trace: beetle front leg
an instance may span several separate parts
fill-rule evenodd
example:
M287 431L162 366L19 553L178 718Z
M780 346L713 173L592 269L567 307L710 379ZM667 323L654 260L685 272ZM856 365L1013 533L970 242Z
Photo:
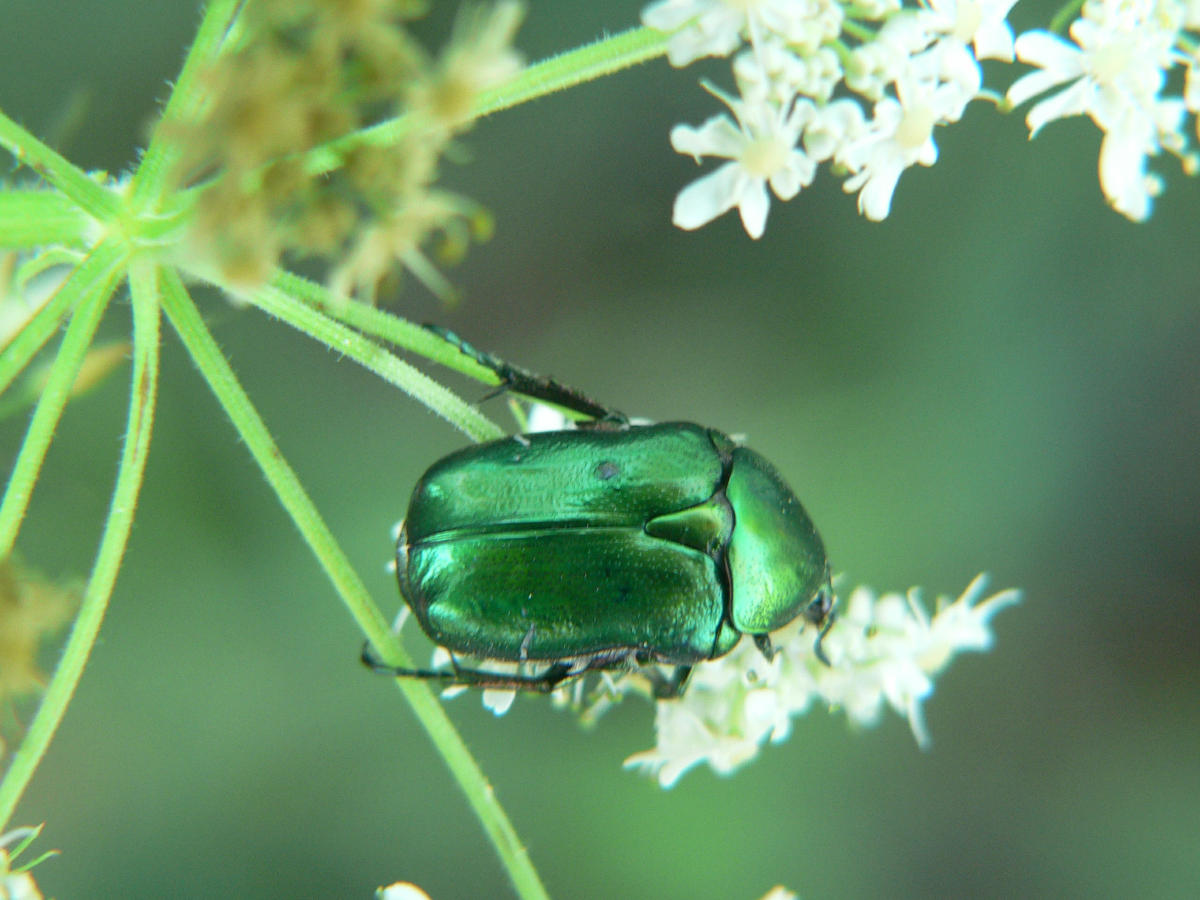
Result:
M769 634L755 634L753 638L754 643L767 662L771 662L775 656L776 650L771 642Z
M681 696L685 689L693 668L691 665L676 665L671 678L666 677L657 667L647 667L644 673L650 682L653 695L656 700L664 700L675 699Z

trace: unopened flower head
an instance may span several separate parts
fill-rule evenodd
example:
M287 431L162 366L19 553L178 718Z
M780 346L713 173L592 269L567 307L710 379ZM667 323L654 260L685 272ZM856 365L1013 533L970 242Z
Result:
M409 882L397 882L390 885L381 887L376 890L376 900L430 900L429 895L416 885Z
M45 679L37 666L37 654L47 637L61 629L78 605L81 592L80 585L73 583L59 584L26 567L14 553L0 563L0 702L8 702L13 698L41 691Z
M425 4L380 2L333 3L320 0L249 4L239 39L205 75L213 102L198 105L194 119L170 123L182 153L175 177L181 182L203 181L188 248L193 265L217 271L226 283L246 289L260 285L285 253L332 260L331 288L370 301L383 280L406 270L442 298L452 299L452 289L435 265L430 246L446 261L461 256L465 246L490 234L490 219L470 200L437 188L438 165L455 137L471 125L479 95L517 72L522 61L511 45L523 8L513 0L465 8L448 43L436 55L428 53L405 27ZM384 141L366 139L364 130L390 119L404 121L395 138Z

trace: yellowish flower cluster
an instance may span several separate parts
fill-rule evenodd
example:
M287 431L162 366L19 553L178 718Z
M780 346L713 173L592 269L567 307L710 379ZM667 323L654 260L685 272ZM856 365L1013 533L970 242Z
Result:
M521 16L520 5L509 0L463 14L441 54L429 54L405 27L426 5L412 0L272 0L249 6L226 50L206 75L209 100L193 118L173 126L184 152L177 178L202 186L190 247L198 262L215 268L227 282L252 287L266 279L283 254L332 260L331 288L372 300L381 282L401 264L443 297L450 288L425 253L427 246L438 241L443 259L460 256L470 239L488 236L488 219L471 200L436 188L438 165L452 138L469 127L479 93L519 70L521 62L510 45Z

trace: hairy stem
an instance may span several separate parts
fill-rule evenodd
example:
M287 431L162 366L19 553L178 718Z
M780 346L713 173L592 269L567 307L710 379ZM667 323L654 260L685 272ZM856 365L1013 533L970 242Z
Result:
M59 292L69 292L66 302L75 309L32 417L12 471L0 508L0 558L6 557L12 549L31 495L55 429L105 308L120 276L123 253L122 249L103 243L75 272ZM31 347L27 344L21 347L21 354L31 353ZM48 322L39 322L43 328Z
M80 608L62 656L27 733L0 785L0 831L6 824L64 716L96 640L112 592L130 532L142 480L151 436L157 383L159 351L159 310L156 296L155 271L150 265L135 264L130 271L134 323L133 368L129 414L122 456L113 495L94 565ZM98 290L82 304L70 327L102 308L107 295ZM70 328L64 346L71 338Z
M107 188L38 139L0 111L0 145L8 150L19 162L32 168L48 182L56 187L85 211L95 217L104 220L110 220L118 207L117 199Z
M503 435L502 430L471 405L431 378L389 352L380 345L334 320L304 301L293 296L283 288L268 284L249 297L250 302L267 312L280 318L329 347L348 356L385 380L396 386L445 419L475 441L495 439Z
M198 75L216 57L241 6L240 0L213 0L206 8L199 29L172 90L166 107L152 134L150 142L132 179L131 192L136 204L159 198L171 187L167 182L173 168L186 148L170 132L171 127L194 111L204 99Z
M178 276L169 272L164 289L164 307L177 332L277 495L335 586L344 603L385 663L408 668L411 662L294 473L281 454L262 421L212 337ZM397 678L397 684L459 784L493 844L520 896L526 900L542 900L548 896L525 850L493 790L430 689L422 682Z
M472 116L476 119L631 67L665 54L669 36L649 28L637 27L558 55L528 66L506 83L486 91L477 100ZM306 156L306 169L311 173L323 173L339 167L345 153L361 145L390 145L399 140L413 125L411 117L402 115L348 135L312 150Z

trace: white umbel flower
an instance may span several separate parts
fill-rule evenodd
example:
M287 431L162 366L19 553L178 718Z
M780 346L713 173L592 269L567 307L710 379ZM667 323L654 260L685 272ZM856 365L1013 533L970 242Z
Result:
M933 677L960 651L986 649L991 644L990 619L1000 609L1019 600L1019 592L1007 589L984 599L986 578L977 577L956 601L941 597L933 617L927 616L916 591L878 596L864 587L853 591L821 643L830 665L816 657L812 630L795 623L770 637L778 652L769 664L750 640L745 640L728 656L696 667L683 697L657 703L657 747L630 757L625 765L655 772L663 787L671 786L690 768L702 762L724 774L752 759L765 741L779 742L788 736L793 718L819 703L844 710L852 721L865 725L875 723L886 705L906 717L920 745L929 742L921 716L921 703L933 691Z
M1175 46L1187 17L1185 7L1173 0L1094 0L1084 5L1083 16L1070 25L1071 43L1045 31L1030 31L1015 39L1016 57L1036 69L1017 80L1008 91L1007 100L1015 106L1056 88L1060 89L1036 103L1026 117L1032 136L1052 120L1087 114L1105 134L1100 156L1100 183L1107 200L1118 211L1137 222L1149 216L1152 198L1162 188L1159 179L1145 172L1146 159L1164 148L1180 153L1187 143L1181 131L1186 110L1187 86L1184 99L1160 97L1170 69L1182 58Z
M819 704L842 710L857 725L874 725L888 706L907 719L919 745L929 744L920 705L933 692L933 679L958 652L987 649L991 644L990 618L1000 609L1019 600L1019 591L1005 590L985 598L986 576L975 578L957 600L940 596L931 618L924 609L917 590L881 595L861 586L834 607L838 611L817 648L814 631L801 617L769 636L775 653L769 662L751 639L743 639L727 656L695 665L682 696L656 703L656 748L629 756L624 765L655 773L662 787L670 787L690 769L704 762L719 774L729 774L756 757L762 745L784 741L791 732L793 719ZM626 694L652 695L652 681L645 669L604 671L570 680L553 692L554 705L577 712L585 722L593 722ZM537 676L548 664L459 658L460 665L503 674ZM483 705L500 716L509 710L516 692L510 689L483 690ZM432 661L433 668L446 669L450 655L439 647ZM454 686L442 691L445 698L466 692L469 688ZM669 679L674 669L664 665L657 673Z
M853 173L842 186L847 193L859 191L858 208L871 221L880 221L888 215L894 190L902 171L913 165L931 166L937 161L938 151L933 139L933 128L941 122L952 121L960 116L964 103L962 91L954 83L926 80L900 81L897 85L898 100L886 96L875 105L873 120L867 125L866 134L837 152L836 158Z
M698 162L706 156L728 159L727 163L684 188L676 198L673 221L679 227L690 230L701 226L737 206L746 233L755 240L763 234L770 204L767 187L781 200L789 200L813 180L816 165L798 145L805 125L813 118L815 108L808 100L798 99L788 107L761 98L737 99L709 87L711 91L728 105L737 121L724 114L714 116L697 129L681 124L671 131L671 142L676 151L690 155Z
M928 7L927 19L932 30L973 47L976 60L996 59L1011 63L1014 56L1014 35L1005 18L1017 0L925 0Z
M838 4L803 3L796 0L660 0L647 7L642 14L642 21L646 26L662 32L675 32L668 45L668 59L673 66L682 67L704 56L727 56L748 40L755 43L766 34L773 33L789 38L792 43L806 45L815 28L819 32L824 25L814 25L815 21L828 19L827 9ZM840 20L840 8L834 15Z

